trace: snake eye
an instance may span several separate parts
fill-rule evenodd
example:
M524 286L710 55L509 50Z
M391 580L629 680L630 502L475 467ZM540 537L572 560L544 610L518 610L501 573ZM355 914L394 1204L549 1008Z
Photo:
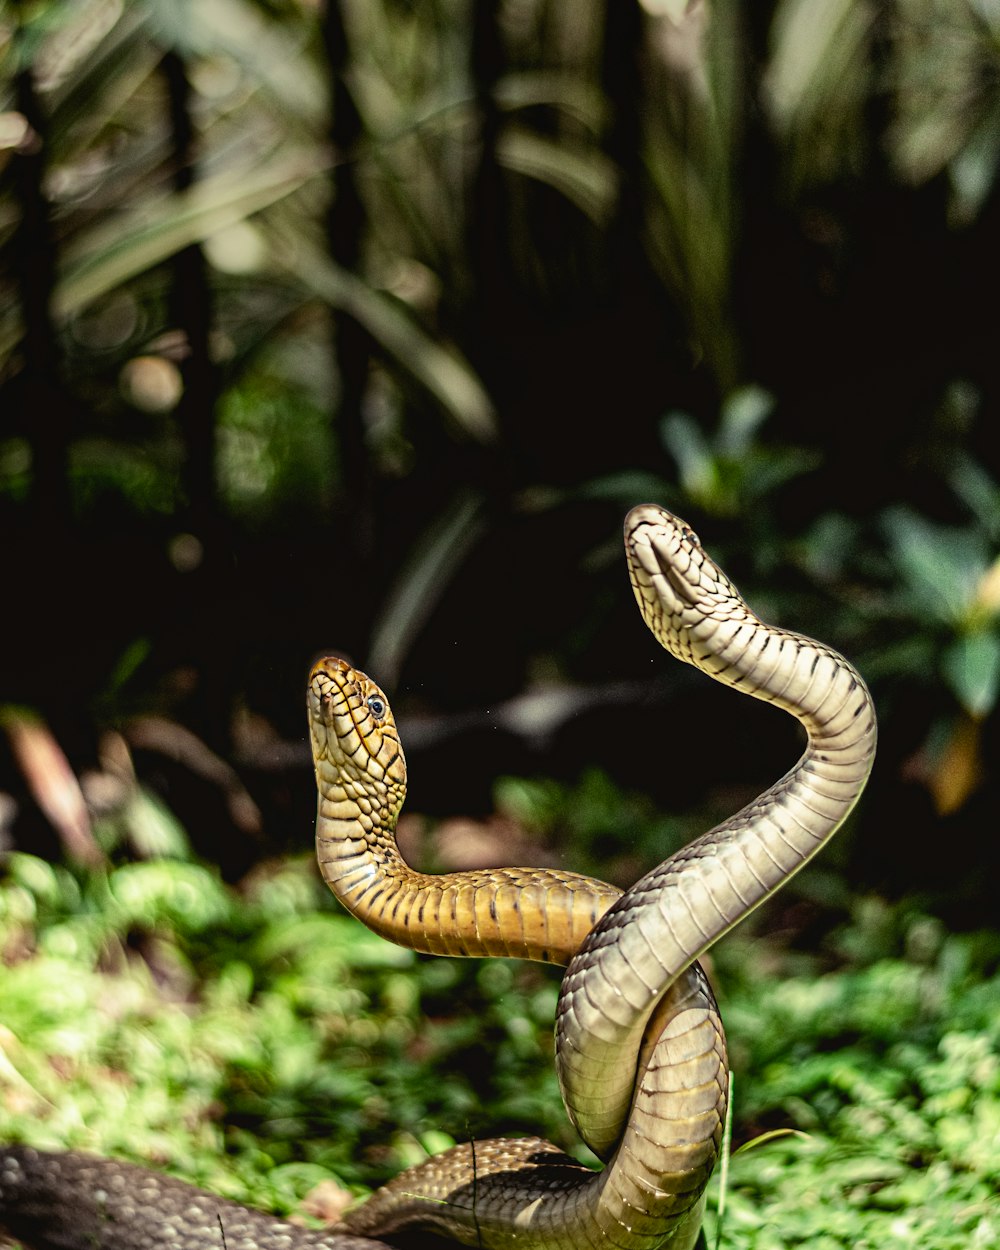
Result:
M684 540L695 546L700 546L700 540L697 534L688 526L685 525L681 527L681 535Z
M381 720L385 717L387 709L385 701L379 696L373 694L367 698L367 704L373 716L377 720Z

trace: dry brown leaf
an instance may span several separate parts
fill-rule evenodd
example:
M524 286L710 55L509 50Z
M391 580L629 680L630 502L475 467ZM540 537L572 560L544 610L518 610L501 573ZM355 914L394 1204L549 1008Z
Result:
M347 1209L356 1200L352 1194L331 1178L318 1183L306 1196L301 1205L303 1213L331 1224L336 1223Z
M65 755L48 726L33 711L9 706L0 712L0 723L7 734L13 755L38 806L57 833L68 857L82 864L98 865L105 860L93 836L89 815L80 784Z
M203 741L187 728L166 718L157 716L142 716L134 719L127 726L125 732L128 743L133 748L157 751L182 764L193 773L218 787L224 792L230 816L237 828L247 835L260 836L263 825L260 811L232 766L211 750Z
M970 716L964 716L955 723L940 755L930 771L927 781L938 814L944 816L959 810L981 782L983 773L980 748L981 724Z

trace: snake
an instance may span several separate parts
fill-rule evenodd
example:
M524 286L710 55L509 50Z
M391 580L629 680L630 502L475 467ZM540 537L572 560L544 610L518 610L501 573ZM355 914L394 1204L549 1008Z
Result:
M742 809L670 856L624 892L586 876L552 869L506 868L427 875L410 869L396 846L395 829L408 784L405 757L387 697L374 681L340 657L325 657L311 669L307 699L318 796L316 854L325 882L349 911L386 938L430 954L519 957L566 965L556 1010L556 1056L560 1086L570 1119L604 1167L594 1172L537 1137L465 1142L408 1169L351 1211L333 1232L305 1233L228 1203L229 1218L253 1223L232 1250L371 1249L414 1229L472 1246L534 1250L611 1247L621 1250L692 1250L699 1236L708 1182L719 1154L728 1094L728 1064L720 1013L699 960L709 948L811 860L842 825L862 793L872 766L877 735L873 701L859 672L832 647L759 619L685 522L658 505L634 507L625 520L625 550L632 588L645 623L667 652L725 685L790 712L806 730L805 750L790 771ZM176 1211L180 1203L203 1211L207 1196L179 1182L111 1161L11 1147L0 1150L0 1222L40 1250L194 1249L211 1243L188 1235ZM63 1233L31 1240L32 1224L18 1205L59 1207L60 1177L72 1177L79 1208L99 1189L106 1207L113 1176L160 1194L156 1217L170 1224L171 1237L152 1235L149 1212L132 1223L116 1207L109 1233L83 1241L65 1219ZM640 708L608 735L611 742L656 729ZM677 759L676 735L668 735L665 760Z

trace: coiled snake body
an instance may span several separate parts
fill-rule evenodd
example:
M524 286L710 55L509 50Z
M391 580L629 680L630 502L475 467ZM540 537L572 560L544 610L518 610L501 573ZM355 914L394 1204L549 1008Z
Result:
M719 680L791 711L807 728L808 748L794 769L754 802L655 869L619 898L610 888L564 874L509 870L421 878L402 866L390 837L406 783L402 755L384 696L371 681L336 659L317 664L310 685L311 724L320 797L316 839L321 869L339 898L372 928L419 949L474 955L495 953L561 960L572 954L557 1011L557 1060L566 1106L585 1141L608 1163L597 1175L557 1161L543 1142L491 1142L457 1148L396 1179L348 1219L355 1231L384 1233L415 1219L472 1245L551 1247L693 1245L700 1224L702 1196L718 1152L728 1082L721 1022L696 958L813 856L847 816L867 779L874 751L875 723L870 697L858 673L831 648L759 622L686 525L660 508L633 509L626 522L626 548L631 581L644 618L665 648ZM578 909L588 933L579 944Z
M343 903L373 929L416 950L465 956L506 955L568 963L557 1008L557 1063L566 1106L581 1135L607 1166L595 1174L537 1138L466 1143L403 1173L345 1218L343 1246L417 1225L472 1246L544 1249L594 1247L691 1250L700 1228L705 1189L718 1153L729 1079L721 1020L697 958L811 858L844 821L864 787L874 755L876 732L872 701L860 676L838 653L818 642L760 622L683 521L650 504L631 511L624 529L629 572L642 615L664 648L716 679L791 712L807 729L807 749L793 769L753 802L648 873L626 893L588 878L556 871L511 869L427 876L410 871L397 852L393 832L407 783L402 751L385 695L372 681L339 659L322 660L311 673L308 699L318 789L317 852L324 877ZM150 1245L196 1250L194 1241L100 1241L114 1250ZM290 1248L339 1244L336 1232L324 1240L274 1242ZM14 1200L0 1173L0 1226ZM76 1248L77 1242L51 1240L32 1244ZM248 1239L247 1250L272 1243Z

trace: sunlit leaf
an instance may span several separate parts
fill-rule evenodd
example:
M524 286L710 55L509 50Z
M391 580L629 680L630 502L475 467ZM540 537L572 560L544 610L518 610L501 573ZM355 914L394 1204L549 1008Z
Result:
M963 147L950 162L948 171L953 191L951 221L957 225L966 225L975 219L996 181L1000 154L998 135L1000 128L1000 108L994 107L971 135Z
M169 860L125 865L117 871L110 883L111 898L118 912L118 922L152 927L164 920L187 931L196 932L213 923L223 921L229 908L224 888L216 877L200 866Z
M671 412L662 420L661 435L665 445L677 463L683 489L694 499L700 502L709 499L716 490L718 479L712 451L700 428L692 418L685 413Z
M1000 151L997 123L1000 100L996 85L996 18L995 5L968 3L963 0L901 0L892 27L892 55L888 63L890 82L895 98L895 120L889 134L889 153L901 176L913 182L923 182L947 168L954 192L950 208L952 224L963 225L975 216L994 182Z
M639 0L644 10L652 16L657 17L666 17L676 24L681 24L691 7L690 0Z
M756 386L744 386L733 391L725 400L720 411L720 421L716 444L721 453L732 456L740 456L746 453L758 432L773 410L775 398L764 388Z
M647 219L649 259L687 312L693 347L709 359L724 391L740 380L731 303L731 268L740 193L733 184L744 101L735 54L741 39L741 13L735 5L689 5L682 18L659 20L648 46L651 68L649 91L657 101L655 122L646 128L643 156L648 176Z
M560 191L597 224L607 224L614 206L617 189L617 178L611 162L596 149L575 151L563 141L554 141L519 127L509 127L503 134L498 146L497 159L508 168L547 183Z
M949 476L949 483L994 541L1000 540L1000 488L985 468L968 453L960 452L956 457L956 462Z
M584 122L596 135L605 119L608 105L593 82L574 74L552 69L539 70L525 70L507 73L497 84L495 93L498 105L512 111L530 108L542 104L556 105L566 113Z
M855 82L848 91L838 75L854 59L854 69L864 69L864 58L857 55L863 50L866 30L873 20L873 14L851 0L835 0L818 8L807 0L782 0L777 9L771 33L772 51L767 77L767 99L778 126L784 131L796 127L805 132L814 125L824 108L842 108L858 91Z
M950 687L966 711L974 717L982 717L991 711L995 705L1000 684L1000 638L993 632L979 631L959 638L945 652L942 659L943 671Z
M292 22L265 18L266 6L247 3L243 0L197 0L187 21L196 27L200 55L228 56L243 70L249 87L264 90L283 109L286 120L290 116L315 124L322 124L327 106L328 88L316 59L308 54L312 26L306 22ZM166 8L176 8L176 0L166 0Z
M497 436L493 405L474 371L456 352L441 345L425 332L405 307L382 292L369 286L352 273L337 266L319 250L308 246L299 240L286 263L304 287L334 307L350 313L384 349L435 397L465 435L482 442L490 442Z
M383 606L373 629L370 651L370 666L390 685L394 682L411 644L481 531L481 498L473 492L464 492L455 497L427 534L421 536L412 549L410 558Z
M873 74L869 48L875 24L875 8L852 0L833 0L818 6L810 0L781 0L770 31L771 55L764 81L764 99L775 128L784 141L783 163L786 179L796 188L826 181L857 168L863 156L864 114Z
M136 787L131 793L121 814L121 820L137 853L145 858L152 859L178 857L187 850L187 839L183 829L176 817L155 793L144 787Z
M768 1143L776 1140L788 1138L797 1138L803 1140L810 1141L810 1134L790 1128L780 1128L764 1132L745 1142L735 1151L734 1155L755 1149Z
M277 154L249 170L227 171L199 183L189 192L134 207L115 221L100 225L76 240L64 257L65 269L55 291L55 306L60 315L70 315L129 279L172 256L185 247L230 226L282 199L322 172L311 153Z
M0 728L6 731L12 754L36 803L59 836L69 856L81 863L98 864L103 858L93 836L89 815L79 782L58 742L49 727L32 711L8 705L0 708Z
M895 560L914 605L924 618L951 625L959 624L964 620L974 600L977 588L988 562L986 545L981 535L973 530L962 530L937 526L912 512L899 508L886 513L884 522Z
M937 757L927 779L928 787L933 798L936 812L943 817L961 809L982 780L981 739L981 726L977 720L963 716L949 729L943 748Z
M1000 615L1000 556L998 556L984 573L977 587L973 617L977 612L988 619Z

